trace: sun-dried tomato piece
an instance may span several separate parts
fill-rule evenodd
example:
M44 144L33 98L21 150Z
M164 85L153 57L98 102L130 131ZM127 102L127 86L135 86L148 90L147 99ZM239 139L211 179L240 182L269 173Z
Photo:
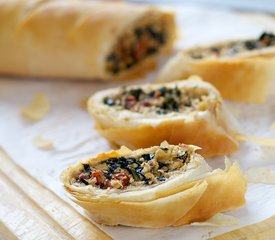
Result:
M126 173L117 173L119 174L114 174L113 176L115 179L120 180L123 186L124 187L128 185L129 185L130 178L128 174Z
M127 110L128 109L129 109L135 105L136 103L137 102L135 97L131 95L130 95L128 96L127 96L125 100Z
M142 106L149 107L152 105L149 101L143 101L141 104Z
M103 176L104 178L102 171L100 170L94 170L96 171L92 172L92 177L96 178L96 182L99 186L100 185L103 183Z
M90 177L91 176L87 173L82 173L79 175L79 179L89 179Z
M112 188L111 181L108 179L106 179L105 182L106 187L108 188Z

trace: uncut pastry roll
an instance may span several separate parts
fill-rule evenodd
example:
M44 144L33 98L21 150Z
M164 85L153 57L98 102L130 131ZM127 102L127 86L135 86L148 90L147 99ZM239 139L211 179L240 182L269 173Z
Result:
M100 91L94 94L88 101L88 109L95 122L95 126L99 133L109 141L114 146L120 146L124 145L132 149L148 147L158 145L165 140L172 144L177 144L183 142L187 144L193 144L201 147L200 153L205 157L209 157L221 155L226 155L238 150L238 143L235 138L236 133L234 120L231 115L227 112L219 93L211 84L201 81L199 77L193 76L189 80L163 84L151 84L116 88Z
M10 1L0 0L0 75L9 75L62 78L80 78L85 79L96 78L106 80L119 80L135 78L144 75L148 70L153 68L156 60L160 55L171 51L175 34L175 26L173 13L161 10L153 7L131 4L123 2L105 1L63 0L16 0Z
M212 171L201 155L195 153L198 147L184 144L172 145L164 142L158 146L132 151L124 146L118 150L100 154L93 158L80 162L73 166L69 167L62 172L61 177L65 189L71 196L73 201L86 210L97 223L108 225L122 225L138 227L159 228L169 226L177 226L186 224L196 221L204 221L218 213L234 209L243 206L245 202L246 182L236 162L232 165L227 161L225 170L217 169Z
M204 47L196 47L182 51L169 60L157 77L156 82L164 82L175 81L179 79L184 79L194 74L199 75L205 80L213 84L221 93L224 98L239 101L261 103L265 100L272 78L275 74L275 35L271 33L264 33L257 39L252 39L219 43Z

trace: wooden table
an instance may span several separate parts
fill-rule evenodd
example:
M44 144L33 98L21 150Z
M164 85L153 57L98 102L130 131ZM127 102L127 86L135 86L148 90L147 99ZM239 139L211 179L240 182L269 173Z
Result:
M26 239L30 240L45 239L50 240L54 239L69 240L73 239L82 240L91 240L98 239L105 240L112 238L102 231L91 222L81 215L75 209L65 202L54 193L40 184L37 180L33 178L23 169L19 166L0 148L0 191L1 195L0 200L0 240ZM275 216L264 221L245 227L235 231L229 232L214 238L216 240L254 239L259 239L270 240L275 239Z
M1 191L0 206L0 240L23 239L33 240L40 239L54 239L69 240L73 239L82 240L100 239L104 240L111 239L108 235L103 232L94 225L51 191L46 188L33 178L24 170L12 161L3 150L0 150L0 187Z

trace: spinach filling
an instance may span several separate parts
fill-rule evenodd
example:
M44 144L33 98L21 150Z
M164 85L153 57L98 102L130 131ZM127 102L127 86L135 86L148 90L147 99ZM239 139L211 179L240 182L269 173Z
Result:
M129 69L136 65L148 56L152 55L158 52L161 46L167 42L167 33L164 28L163 24L157 23L152 24L148 24L143 26L139 26L120 37L117 44L114 47L112 52L107 56L106 61L106 67L108 71L115 75L119 73L124 70Z
M173 112L182 112L187 110L193 110L208 96L208 92L199 93L188 91L182 92L177 86L170 88L164 86L157 89L149 91L146 91L140 88L128 89L124 88L121 93L111 97L106 97L103 99L103 103L111 107L116 107L119 109L124 109L132 111L141 113L146 112L153 112L157 114L167 114Z
M264 48L275 46L275 35L271 33L269 33L263 32L258 39L249 40L232 42L227 45L215 46L205 49L200 49L200 48L193 50L190 51L189 54L192 58L196 59L200 59L205 58L211 56L218 56L216 57L225 56L232 56L241 52L246 51L258 50Z
M170 177L172 173L178 170L183 169L190 160L189 155L187 151L179 150L175 153L166 149L158 148L155 152L143 154L137 157L126 157L110 158L96 165L82 164L84 169L76 176L75 181L77 184L84 185L91 185L103 189L113 188L124 189L129 185L136 186L150 185L165 181Z

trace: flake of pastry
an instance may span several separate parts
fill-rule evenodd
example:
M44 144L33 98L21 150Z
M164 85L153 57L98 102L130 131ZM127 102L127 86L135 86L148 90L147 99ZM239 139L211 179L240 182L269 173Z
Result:
M80 102L80 107L84 110L86 111L87 109L87 105L88 97L83 98Z
M270 128L270 130L275 130L275 122L273 123L272 124Z
M240 141L251 142L257 143L263 146L272 147L274 147L275 145L275 139L273 138L256 137L252 137L243 135L239 135L235 137Z
M54 145L52 141L43 137L44 136L38 135L33 139L33 141L32 142L34 146L38 148L38 149L45 150L50 150L54 149Z
M270 168L264 167L261 167L257 168L251 168L247 170L244 174L247 181L253 183L258 183L271 184L275 184L275 170Z
M22 108L21 110L22 116L29 120L36 121L43 119L48 113L50 111L51 107L50 103L47 97L44 93L39 93L35 94L32 100L29 105Z
M201 226L218 227L226 227L235 226L239 225L239 220L236 218L232 216L224 214L218 213L206 221L202 222L196 222L189 224L192 226Z

